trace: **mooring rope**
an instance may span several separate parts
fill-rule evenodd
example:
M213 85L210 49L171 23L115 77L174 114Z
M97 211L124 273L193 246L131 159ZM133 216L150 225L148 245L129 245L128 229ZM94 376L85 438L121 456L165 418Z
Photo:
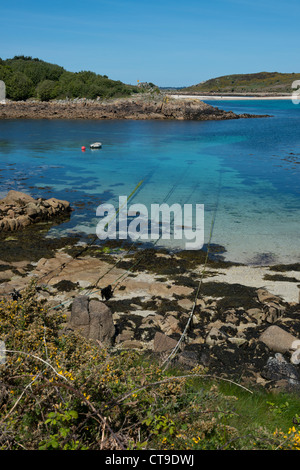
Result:
M44 277L48 277L51 273L56 271L60 268L60 272L68 265L77 258L89 248L98 240L98 236L96 235L91 242L84 246L85 247L81 250L67 262L63 263L62 265L47 273L46 273L37 280L37 282L44 278ZM143 183L144 179L138 183L134 189L127 198L127 202L131 199L138 190ZM115 218L120 210L120 207L117 212L116 211L114 219ZM46 285L48 284L50 280L49 279Z
M64 268L90 248L93 244L95 244L98 239L98 238L97 234L92 240L91 242L87 244L74 256L68 261L48 272L36 279L36 282L40 282L40 280L59 270L60 270L60 274ZM144 182L148 180L150 175L154 172L153 171L149 171L148 173L137 185L127 198L127 202L136 194ZM114 266L108 270L104 275L105 275L113 269L114 269ZM47 283L45 284L46 286L49 284L50 278ZM120 209L120 207L115 215L116 216ZM21 290L17 291L21 293ZM115 264L118 264L119 260L118 262ZM130 251L132 248L131 246Z
M134 246L139 240L137 237L130 246L128 250L123 255L123 256L118 259L117 262L102 275L97 280L92 287L92 288L96 288L100 281L102 279L118 265L130 252ZM180 181L182 181L182 177L183 175L181 175L179 179L174 183L169 191L166 195L163 201L165 203L173 193L177 186ZM187 170L186 168L184 175L185 174L186 174ZM116 280L112 283L115 284ZM157 241L154 245L159 241L158 239Z
M114 280L111 285L115 285L114 291L119 283L120 284L122 278L129 275L133 268L139 264L147 252L145 248L142 252L140 257L132 264L132 266ZM99 292L103 289L101 288L90 292L90 288L82 295L92 295ZM113 266L106 272L97 280L96 285L98 284L101 279L117 265L120 260L118 260L116 264ZM68 303L72 300L68 300L57 305L52 307L53 310ZM173 192L177 185L177 183L175 183L169 192L166 196L165 199L169 197ZM188 201L196 189L199 185L198 181L194 186L193 189L187 199ZM161 238L163 234L161 233L160 237L151 245L154 246L158 243ZM138 240L138 239L133 242L132 247ZM182 180L182 176L181 174L180 180ZM127 253L129 254L130 248ZM126 256L126 254L122 257ZM85 290L84 288L81 290ZM174 214L173 217L174 219Z
M98 240L98 236L96 235L93 239L92 241L87 244L70 259L70 260L63 263L57 267L37 278L35 280L36 283L40 282L43 278L47 277L52 274L57 272L61 273L66 267L86 251L92 245ZM139 182L134 189L130 194L127 199L128 202L131 199L141 186L145 180L147 178L145 178ZM11 295L16 297L16 299L21 297L21 292L25 290L26 288L25 286L23 289L19 289L18 292L15 288L12 293L6 295ZM50 277L45 285L46 286L48 285L51 279ZM115 216L118 214L116 212ZM120 208L119 210L117 212L119 212Z
M212 239L214 226L215 224L216 216L219 204L220 191L221 185L221 178L219 181L219 186L217 196L217 203L216 203L211 223L209 238L207 246L207 250L203 269L202 274L197 287L192 308L183 332L180 337L177 343L170 353L167 358L163 361L162 366L164 366L164 371L170 362L176 355L179 349L182 342L185 338L186 334L188 330L194 314L203 281L204 276L208 261L209 256L209 252Z
M119 281L116 285L120 284L121 280L124 276L128 276L129 272L141 262L146 253L146 248L142 253L140 257L126 272L122 274L114 281L112 285L113 285L118 281ZM198 187L199 183L196 183L193 188L187 200L188 201L193 193L194 193L195 189ZM161 234L152 244L152 246L154 246L159 242L162 237L163 233L161 233ZM174 222L175 215L174 213L173 216L173 220Z

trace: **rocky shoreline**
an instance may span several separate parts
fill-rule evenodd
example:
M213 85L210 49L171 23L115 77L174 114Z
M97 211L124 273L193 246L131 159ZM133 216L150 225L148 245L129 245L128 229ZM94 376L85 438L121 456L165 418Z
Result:
M167 96L160 97L136 96L136 97L117 99L105 101L89 100L85 99L42 102L30 100L14 102L9 100L4 104L0 104L0 119L93 119L97 120L104 119L121 119L144 120L148 119L155 120L196 120L200 121L268 117L267 115L236 114L231 111L225 111L207 104L197 99L173 99Z
M36 223L49 220L69 214L71 210L69 202L56 199L56 198L45 199L39 198L36 200L28 194L12 190L8 192L5 198L0 200L0 232L13 232L17 230L21 230L30 225Z
M130 251L115 244L84 243L76 237L63 240L47 239L47 229L38 228L39 224L35 224L13 234L1 233L0 274L0 298L11 298L13 292L22 293L32 280L36 281L38 298L48 304L50 314L53 308L66 314L64 333L75 332L116 352L125 349L134 349L149 357L153 355L163 364L180 342L180 346L171 364L186 370L195 367L205 368L211 374L238 381L244 385L299 393L300 387L299 343L300 335L300 310L299 299L289 301L262 286L251 286L244 284L242 277L239 283L214 278L220 270L229 272L238 266L222 261L222 257L214 256L209 259L203 276L205 252L181 252L173 253L160 249L143 249L139 247ZM194 312L190 319L197 285L202 277L202 284ZM114 294L106 300L102 295L102 289L111 285ZM275 272L288 276L288 268L277 266ZM293 273L299 274L299 267L293 266ZM181 339L190 320L189 328Z
M116 352L123 349L133 349L147 355L156 357L163 365L166 361L184 369L202 367L212 374L234 380L248 386L261 386L268 389L300 392L300 305L299 301L300 265L260 267L260 279L255 268L225 262L222 256L222 247L212 247L207 261L205 250L174 252L163 249L120 245L116 242L101 242L93 237L84 241L78 236L56 239L47 236L49 228L55 223L60 223L55 218L67 215L71 209L67 201L35 199L24 193L10 191L0 203L0 298L17 300L31 283L35 283L39 300L47 304L49 311L57 310L67 315L63 333L77 333ZM200 294L194 299L200 282ZM112 295L106 294L110 285ZM27 221L22 226L20 218Z

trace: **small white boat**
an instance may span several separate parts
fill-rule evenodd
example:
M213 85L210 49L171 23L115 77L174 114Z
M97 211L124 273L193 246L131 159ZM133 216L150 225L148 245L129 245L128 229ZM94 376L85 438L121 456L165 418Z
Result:
M100 149L102 147L102 143L101 142L98 142L90 144L90 148L93 149Z

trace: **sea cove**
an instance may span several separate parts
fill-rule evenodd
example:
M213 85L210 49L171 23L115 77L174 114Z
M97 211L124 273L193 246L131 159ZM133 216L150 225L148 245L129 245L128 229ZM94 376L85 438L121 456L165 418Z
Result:
M299 34L300 3L295 0L254 2L243 0L137 2L133 0L41 2L28 1L5 4L1 7L0 113L0 450L97 451L99 465L139 468L144 464L195 467L205 450L300 450L300 75L295 48Z
M288 100L212 102L213 106L239 114L247 113L272 116L264 118L198 122L194 121L81 120L13 119L0 121L1 198L11 189L27 192L34 197L56 197L70 202L74 209L69 221L52 228L48 236L57 236L74 233L95 234L97 223L96 210L99 205L105 203L117 206L119 196L130 193L141 180L142 184L131 201L148 207L152 204L203 204L205 209L205 243L208 242L212 221L214 225L212 243L225 248L223 254L225 260L252 265L262 265L299 262L299 239L300 212L299 195L299 140L300 108ZM174 240L160 240L159 245L174 249L183 247ZM95 141L102 141L102 150L89 150L89 144ZM83 144L88 149L84 152L80 151Z

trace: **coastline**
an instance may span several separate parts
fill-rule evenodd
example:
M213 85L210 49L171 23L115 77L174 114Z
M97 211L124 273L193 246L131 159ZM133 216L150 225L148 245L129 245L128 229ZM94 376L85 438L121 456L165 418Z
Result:
M250 368L253 373L252 383L274 387L274 382L265 381L262 371L271 353L268 349L262 354L261 335L273 325L286 329L297 338L300 333L300 326L298 317L300 273L300 265L280 266L248 266L226 262L218 253L205 265L206 252L185 252L173 253L166 250L139 249L126 253L126 249L113 245L83 243L79 234L63 239L47 237L48 227L53 223L47 220L47 225L34 225L21 230L1 235L0 276L0 295L5 299L10 299L14 289L22 293L32 281L36 281L38 299L47 304L50 310L59 308L66 316L66 331L72 331L72 306L80 304L84 298L99 301L100 307L108 307L116 332L112 350L136 350L150 354L164 354L165 350L159 349L162 343L175 346L185 329L194 304L196 308L192 320L192 328L188 332L184 346L177 359L180 366L189 368L191 364L209 366L211 371L233 377ZM89 119L95 103L82 102L78 103L47 104L43 103L20 103L22 110L30 109L32 119L41 119L41 111L46 119L72 119L68 113L73 112L73 119ZM190 107L205 116L206 110L211 118L225 119L223 113L218 114L215 107L206 107L200 100L192 99ZM101 295L101 289L116 284L113 297L105 303ZM173 103L166 109L174 113L163 119L183 119L182 114L173 114L181 107ZM205 270L199 297L195 300L198 284ZM146 105L143 110L148 120L152 118ZM136 263L142 251L144 255L142 262ZM132 114L126 114L126 119L135 119ZM192 113L186 117L190 119L196 115ZM160 345L155 341L157 337L161 339ZM52 116L46 116L51 108ZM124 110L124 101L120 109Z
M51 285L61 282L77 284L79 289L85 289L93 285L103 266L107 266L113 260L118 260L118 266L103 282L113 283L116 273L122 275L130 269L129 280L126 275L127 290L124 297L141 295L145 287L144 281L149 278L149 293L168 294L167 285L171 283L178 286L178 290L188 288L205 273L203 279L203 296L222 298L224 286L229 286L224 296L232 300L235 298L235 286L240 286L244 289L266 289L272 294L291 304L298 303L300 298L300 265L291 263L283 265L248 265L230 262L224 259L222 255L211 254L205 264L206 252L202 250L198 251L173 251L166 248L136 246L109 242L101 243L81 239L80 234L67 237L48 237L47 233L53 223L60 222L50 220L46 223L37 223L23 229L0 233L2 248L0 258L0 295L6 296L15 289L23 288L35 277L39 278L42 270L43 283L49 275ZM71 262L70 269L59 270L59 266L65 264L66 259ZM82 268L81 263L86 257L91 261ZM69 297L68 291L58 297L61 298ZM84 254L78 258L77 263L77 255L80 251ZM131 270L132 263L137 269ZM209 292L205 291L209 284ZM121 299L124 293L120 291Z
M225 100L291 100L292 102L293 97L292 95L284 96L286 95L276 96L268 96L264 95L260 96L251 96L247 95L243 96L239 95L215 95L191 94L187 95L183 94L174 94L170 96L174 99L189 99L210 100L214 100L218 101Z
M47 237L48 230L53 224L57 224L70 217L69 213L73 210L69 202L57 200L53 197L47 200L40 198L35 200L28 194L15 191L10 191L0 202L1 213L0 222L1 251L0 258L0 294L7 293L15 288L19 288L19 282L28 282L28 278L34 274L36 263L40 263L42 258L53 259L60 259L60 249L73 246L72 253L75 249L74 243L89 249L89 236L86 238L74 233L72 237ZM222 250L217 247L210 252L206 265L206 250L175 250L164 247L157 247L150 245L138 244L121 263L124 269L130 267L130 259L135 259L145 252L147 258L139 262L138 271L142 270L143 274L149 272L154 276L161 276L169 281L177 278L185 284L189 285L188 276L195 277L200 277L204 266L206 273L204 282L215 283L214 296L219 284L235 285L239 284L247 288L264 288L269 290L272 294L280 297L286 302L298 302L299 298L300 276L300 263L280 264L246 264L240 261L233 262L226 259ZM122 252L127 251L127 244L122 242L110 243L101 243L92 241L93 249L111 252L115 250ZM32 265L22 280L12 275L12 270L16 268L21 261L26 267ZM68 282L75 282L78 274L75 270L69 273L70 277L59 279ZM153 253L164 253L165 259L162 265L161 258L153 262ZM183 265L172 264L174 259L179 260Z
M269 117L264 115L242 114L237 114L231 111L226 111L210 105L195 97L179 99L174 99L167 95L161 96L154 96L144 95L137 97L114 99L106 101L102 101L82 99L78 100L38 101L31 100L25 101L8 101L4 104L0 104L0 120L9 119L84 119L97 120L104 119L108 120L112 119L145 120L196 120L201 121Z
M0 294L2 301L9 301L14 293L22 296L31 285L35 286L37 300L43 303L49 312L58 312L65 316L64 331L71 335L74 331L84 335L94 331L91 324L78 326L74 319L74 311L87 318L82 309L85 302L93 302L108 313L115 330L110 347L113 351L137 351L149 356L170 353L179 340L191 317L193 321L175 361L185 371L200 364L209 367L209 371L233 379L245 369L251 369L250 383L269 387L286 389L290 384L265 379L263 372L271 352L261 341L261 334L268 334L270 327L276 326L278 332L287 331L298 339L300 329L298 308L299 304L298 284L300 277L299 266L277 266L274 273L283 280L266 280L266 276L272 273L272 267L258 267L233 264L213 255L206 263L206 253L202 251L190 252L186 251L173 253L163 249L123 246L113 243L98 244L91 239L85 243L76 236L60 239L47 237L49 225L35 224L22 230L1 235L0 278ZM111 285L113 289L112 297L104 300L101 291ZM87 336L88 341L95 338ZM296 283L292 277L297 276Z

